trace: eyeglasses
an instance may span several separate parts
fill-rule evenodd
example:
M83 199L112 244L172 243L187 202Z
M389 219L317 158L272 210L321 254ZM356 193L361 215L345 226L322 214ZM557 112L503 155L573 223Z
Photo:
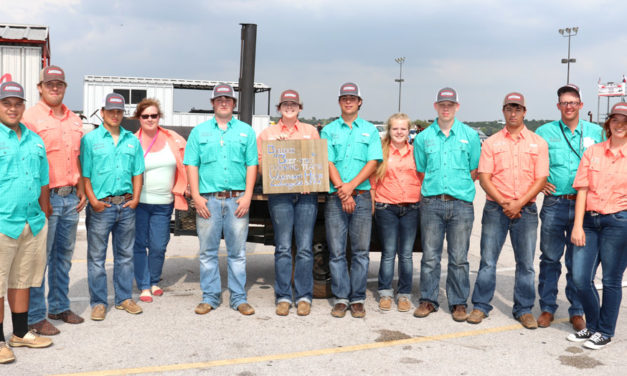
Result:
M157 119L159 116L159 114L141 114L140 117L145 120L150 118L153 119Z
M576 107L578 106L582 103L580 102L571 101L567 102L559 102L559 105L562 107L569 107L567 106Z
M66 87L66 85L64 82L56 81L51 81L49 82L45 82L44 85L47 89L62 89Z

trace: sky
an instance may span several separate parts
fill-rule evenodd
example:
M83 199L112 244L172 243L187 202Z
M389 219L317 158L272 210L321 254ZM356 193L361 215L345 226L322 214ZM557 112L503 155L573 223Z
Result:
M298 1L276 0L185 1L141 0L133 1L30 0L20 2L0 0L0 23L48 25L50 31L51 63L64 68L69 86L65 102L71 109L82 110L83 81L84 75L100 75L237 81L239 75L241 23L257 23L257 36L255 81L271 86L271 115L277 114L274 108L283 89L299 90L304 107L301 117L327 118L340 115L337 99L340 84L349 81L359 84L364 101L360 113L361 118L384 121L398 110L398 89L399 65L394 58L404 57L401 109L413 119L427 120L435 117L433 104L438 89L449 86L457 90L461 104L458 118L464 122L502 119L501 104L506 93L519 90L527 99L527 119L553 119L558 117L556 90L566 82L567 68L560 60L567 57L568 39L558 33L557 29L578 26L580 31L571 40L571 57L577 60L570 68L570 81L581 87L584 105L583 114L597 111L597 82L620 81L627 72L627 32L625 28L627 1L556 0L552 1L472 0L425 1L321 0ZM175 110L184 111L192 107L209 108L209 91L191 94L183 93L175 99ZM266 93L257 95L257 113L267 113ZM605 111L607 101L602 99L601 114Z

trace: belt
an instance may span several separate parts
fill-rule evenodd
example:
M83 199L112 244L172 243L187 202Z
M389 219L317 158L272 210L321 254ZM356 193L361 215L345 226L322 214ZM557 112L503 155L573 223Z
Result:
M597 216L602 215L604 214L594 211L587 211L585 212L591 216Z
M577 195L575 194L569 194L567 195L563 195L555 196L553 197L561 198L569 200L576 200Z
M415 204L417 203L397 203L392 205L395 205L399 207L405 207L410 206Z
M109 196L105 197L100 200L101 201L118 205L126 202L132 199L133 198L132 194L128 193L125 193L127 194L116 196Z
M369 190L354 190L352 194L352 196L355 196L369 192Z
M52 188L51 191L59 196L65 197L72 193L76 192L76 187L74 186L64 186L60 187Z
M442 195L428 196L425 198L439 199L443 201L451 201L458 200L458 199L450 195L446 194L440 194Z
M208 195L210 195L217 198L230 198L239 196L240 194L244 192L245 191L239 190L235 190L231 191L224 191L208 193Z

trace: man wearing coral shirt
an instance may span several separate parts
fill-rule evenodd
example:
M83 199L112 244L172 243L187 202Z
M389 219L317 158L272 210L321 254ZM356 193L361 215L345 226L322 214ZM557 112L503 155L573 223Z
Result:
M549 174L548 144L541 137L528 130L524 124L524 117L526 113L525 99L521 93L513 93L506 95L502 106L506 124L504 128L486 140L483 144L478 169L480 184L487 194L487 198L483 213L481 241L481 261L472 297L474 308L467 319L468 323L479 324L493 308L490 304L496 287L496 264L509 230L516 261L513 316L527 329L537 329L537 322L531 312L535 299L535 272L533 263L537 236L538 216L535 199L544 186Z
M48 310L48 318L62 321L72 324L82 323L84 319L70 310L70 302L68 297L69 275L80 211L84 208L86 201L80 170L79 153L82 134L82 123L79 117L67 108L63 103L64 96L67 85L64 72L59 66L48 66L40 71L40 81L37 86L40 96L40 101L24 113L23 121L25 125L39 135L45 143L49 165L51 213L49 217L47 240L47 265L49 290L47 300L48 305L46 309L45 284L45 277L40 288L30 288L30 302L28 316L29 329L44 335L54 335L59 333L58 329L45 318Z

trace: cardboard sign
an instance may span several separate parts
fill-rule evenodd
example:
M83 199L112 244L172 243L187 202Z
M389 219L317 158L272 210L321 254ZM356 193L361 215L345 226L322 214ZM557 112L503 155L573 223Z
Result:
M327 149L327 140L321 139L319 140L284 140L262 141L262 158L263 194L314 192L329 192L328 160Z

